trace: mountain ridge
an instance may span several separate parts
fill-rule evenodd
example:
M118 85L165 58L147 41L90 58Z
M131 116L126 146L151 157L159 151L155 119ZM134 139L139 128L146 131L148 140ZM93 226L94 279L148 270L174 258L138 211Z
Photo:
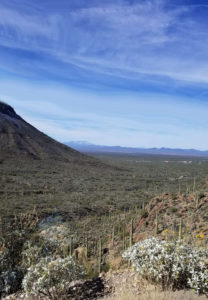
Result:
M187 149L162 147L160 148L153 147L151 148L144 148L116 146L112 146L98 145L89 143L86 141L72 141L68 142L63 143L81 152L86 153L101 152L110 153L131 154L138 154L161 155L182 156L190 156L203 157L207 157L208 155L208 150Z
M36 206L42 214L54 213L58 210L60 214L65 214L70 218L79 217L95 210L93 205L100 207L104 198L103 186L107 192L110 187L113 191L115 188L114 183L115 177L119 178L125 173L115 166L109 165L93 157L81 153L69 147L54 140L31 125L21 118L10 105L0 102L0 199L0 218L2 214L7 217L11 214L24 211L29 211ZM124 176L128 177L127 171Z
M25 157L39 159L55 159L69 161L73 158L77 157L81 158L85 156L77 151L67 146L56 141L42 132L37 129L27 122L20 116L16 113L13 107L8 104L4 102L0 101L0 159L14 159L18 157Z

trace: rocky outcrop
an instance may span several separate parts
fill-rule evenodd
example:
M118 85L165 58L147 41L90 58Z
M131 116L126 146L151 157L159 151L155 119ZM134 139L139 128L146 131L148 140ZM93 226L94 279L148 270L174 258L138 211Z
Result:
M19 120L21 119L21 117L17 115L14 109L9 105L1 101L0 102L0 114L5 115L5 116Z

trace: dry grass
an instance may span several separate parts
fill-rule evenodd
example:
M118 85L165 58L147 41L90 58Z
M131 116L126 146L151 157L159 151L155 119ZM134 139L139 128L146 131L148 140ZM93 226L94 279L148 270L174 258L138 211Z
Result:
M190 291L180 291L174 292L170 291L162 292L157 290L151 291L145 291L145 292L138 295L133 294L131 291L127 290L123 290L122 292L115 296L111 296L105 299L108 300L170 300L204 300L208 298L205 296L199 296Z
M170 290L162 291L160 287L151 284L147 281L142 279L133 271L129 269L121 271L117 271L107 274L106 280L107 286L113 287L113 292L104 299L107 300L170 300L204 300L208 299L205 295L199 297L194 291L188 290L183 290L174 292Z
M205 295L199 296L194 292L190 290L183 290L174 292L170 290L162 291L161 288L151 284L145 280L143 280L135 274L133 270L127 269L129 270L124 270L120 272L109 273L106 279L107 284L113 288L113 293L105 298L105 300L170 300L204 300L208 299Z

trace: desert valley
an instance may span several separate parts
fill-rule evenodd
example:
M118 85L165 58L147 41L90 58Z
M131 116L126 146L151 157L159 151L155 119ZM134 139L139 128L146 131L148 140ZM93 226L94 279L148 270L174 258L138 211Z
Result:
M180 278L171 280L167 264L163 279L169 281L163 287L160 279L147 273L138 279L130 266L130 249L145 241L155 238L154 245L159 241L176 245L180 242L183 247L195 248L206 247L208 230L207 224L208 194L207 174L208 168L208 157L188 157L141 154L100 153L84 154L55 141L29 124L19 116L10 105L0 102L1 181L0 179L1 211L1 295L12 294L23 295L22 284L26 292L53 299L58 297L70 299L86 299L116 296L117 291L114 287L119 286L120 280L127 282L128 276L133 276L134 286L131 297L146 297L150 294L160 298L166 295L159 291L157 296L153 289L143 291L144 279L152 284L167 289L171 287L175 290L188 289L188 282L182 282ZM68 275L62 270L64 261L72 257L77 268L84 268L82 272L77 269L71 282L67 282ZM44 269L51 268L61 259L61 265L53 268L57 273L53 288L54 273L46 275ZM184 292L170 296L181 300ZM42 260L46 265L40 266L35 276L35 269ZM206 293L206 287L199 286L200 293ZM197 299L198 295L186 294L191 299ZM189 271L181 269L181 275ZM127 293L128 282L123 292ZM63 289L59 286L66 281ZM83 271L86 279L81 279ZM124 252L128 258L122 257ZM40 290L36 287L40 283ZM72 292L77 285L76 292ZM148 253L145 258L148 262ZM132 264L138 264L132 260Z

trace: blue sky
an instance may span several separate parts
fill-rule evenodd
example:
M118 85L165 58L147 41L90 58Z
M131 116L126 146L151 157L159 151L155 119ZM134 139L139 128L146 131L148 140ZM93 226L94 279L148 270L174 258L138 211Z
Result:
M208 2L199 0L83 0L0 0L0 98L13 105L17 112L39 129L60 141L83 140L98 144L143 147L159 147L208 149L208 124L207 120L208 104Z

